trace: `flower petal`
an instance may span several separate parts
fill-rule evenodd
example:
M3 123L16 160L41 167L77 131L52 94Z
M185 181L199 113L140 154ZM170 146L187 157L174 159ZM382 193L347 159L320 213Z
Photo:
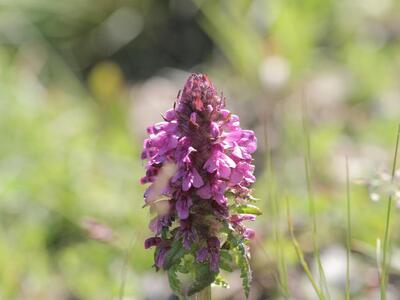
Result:
M196 194L203 199L210 199L212 195L211 190L211 188L209 184L206 184L198 190L197 190Z
M189 214L189 208L191 207L192 203L192 202L191 198L184 196L183 196L179 198L176 203L176 209L179 219L183 220L188 218Z
M202 178L198 172L196 168L194 168L192 169L193 179L193 186L197 188L199 188L204 185L204 182Z

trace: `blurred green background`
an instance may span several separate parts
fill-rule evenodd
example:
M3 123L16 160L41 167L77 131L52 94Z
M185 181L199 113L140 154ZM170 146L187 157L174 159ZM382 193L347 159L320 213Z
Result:
M147 228L149 213L142 208L144 187L138 184L144 170L139 157L146 126L161 119L160 114L170 107L189 72L206 72L227 98L228 107L240 115L243 127L255 130L260 143L255 162L258 180L254 190L265 212L253 226L258 230L252 249L254 278L250 299L283 299L276 279L283 252L288 276L290 299L314 299L314 294L300 268L287 232L284 199L289 196L297 237L313 269L313 258L304 167L305 137L302 127L302 103L307 102L307 119L310 124L312 187L317 206L319 244L332 299L343 299L345 282L346 229L345 156L349 157L351 185L353 230L351 266L351 290L353 299L378 299L378 278L375 253L376 242L383 237L386 201L371 202L366 186L353 184L357 179L370 177L381 170L389 170L393 154L397 124L400 119L400 4L397 0L253 0L68 0L1 0L0 8L0 299L174 299L164 275L152 269L153 250L143 250L143 240L151 233ZM389 299L400 299L400 269L399 220L397 210L394 214ZM238 272L227 276L231 289L214 288L214 299L243 299Z

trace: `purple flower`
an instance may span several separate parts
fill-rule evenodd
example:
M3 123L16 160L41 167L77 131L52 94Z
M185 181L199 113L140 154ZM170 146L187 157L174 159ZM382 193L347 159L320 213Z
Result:
M221 243L218 238L221 228L229 228L243 240L254 238L254 231L245 227L242 222L256 219L253 215L239 214L229 209L227 193L232 194L232 199L239 204L246 203L251 191L250 187L255 181L252 154L256 149L257 140L252 130L242 130L238 116L225 109L225 99L218 95L215 88L205 74L191 74L188 79L173 108L164 113L162 121L146 128L149 136L144 142L141 158L146 161L146 174L141 180L142 184L151 183L144 195L145 204L158 214L150 223L149 227L155 235L145 241L145 248L156 246L155 267L162 267L166 256L174 242L179 241L187 253L194 251L193 255L198 263L208 263L212 272L218 272L220 256ZM174 172L167 177L163 168L168 165L175 165ZM167 204L168 211L159 212L155 208L160 203Z
M191 169L186 171L185 175L183 177L182 189L183 191L187 191L193 186L197 188L198 188L205 184L204 183L202 177L201 177L195 167Z
M211 271L216 272L218 272L219 268L219 261L220 245L220 241L215 237L211 237L208 241L208 246L210 257L210 267Z
M187 219L189 215L189 209L192 204L192 199L185 195L182 195L176 202L176 209L178 217L182 220Z
M155 265L158 269L159 268L163 267L165 260L166 255L168 251L169 250L165 247L159 247L157 251L156 252L155 261Z
M218 238L216 237L212 237L207 240L207 247L203 247L199 249L196 253L196 261L201 262L205 262L203 261L209 260L210 264L210 270L214 272L218 272L219 268L219 260L220 246L220 242Z
M197 193L198 196L203 199L212 199L219 205L223 205L224 207L227 203L227 197L226 199L225 194L227 187L227 182L220 180L213 180L208 183L198 190Z
M197 261L202 263L203 262L207 260L209 253L208 249L206 248L208 247L203 247L199 249L196 253L196 259Z
M162 232L161 231L164 227L168 227L171 226L172 221L171 220L171 216L169 215L161 215L163 216L158 216L151 220L149 225L149 229L154 233L158 235Z
M245 239L250 240L252 240L255 236L255 231L251 229L244 226L242 222L245 221L254 221L255 219L255 215L251 214L236 214L230 216L230 222L233 228L242 235Z
M180 226L179 230L177 234L177 237L181 237L183 241L183 244L184 248L189 249L191 245L191 242L195 240L197 236L196 233L196 232L192 225L191 220L185 219L187 220L181 220L180 222Z
M253 229L249 228L245 228L244 232L243 234L245 238L249 240L253 240L255 236L255 231Z
M255 216L252 214L235 214L230 217L230 221L235 224L238 224L242 222L243 221L253 221L255 220Z
M151 247L159 245L161 242L161 238L157 237L153 237L146 239L144 245L145 249L147 249Z
M225 179L229 178L231 172L231 168L235 168L236 164L229 156L224 153L224 149L218 144L216 144L213 148L210 158L206 161L203 167L205 169L210 173L217 172L218 177L225 178Z
M255 182L255 177L253 174L254 169L254 165L250 164L246 162L240 162L236 165L238 166L233 170L232 171L230 178L230 184L236 185L242 182L246 185L251 184Z

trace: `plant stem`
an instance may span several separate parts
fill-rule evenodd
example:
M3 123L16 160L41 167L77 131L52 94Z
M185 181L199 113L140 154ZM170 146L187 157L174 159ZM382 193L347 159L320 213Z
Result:
M384 240L382 254L383 255L382 260L381 272L380 283L380 292L381 300L386 300L387 271L388 266L387 259L388 245L390 233L390 221L392 212L392 194L389 195L387 210L385 227ZM397 156L399 144L400 130L400 123L399 125L397 135L395 151L394 156L393 163L392 167L391 182L393 182L395 174L396 167L397 161Z
M207 287L198 293L196 295L195 300L209 300L213 299L211 297L211 286L209 286Z
M306 100L302 99L302 117L303 129L305 140L305 151L304 162L306 177L306 184L309 206L309 213L312 220L312 239L313 249L316 260L320 279L321 289L323 293L325 292L328 299L330 299L330 296L327 284L325 273L322 264L320 255L320 251L318 243L317 222L316 217L315 202L311 182L311 147L309 126L307 116L307 105Z
M350 300L350 263L351 243L351 213L350 208L351 210L350 201L350 187L349 172L349 168L348 159L346 156L346 185L347 207L347 246L346 267L346 287L345 298L346 300Z
M292 222L291 218L290 209L289 198L286 198L287 217L288 223L288 227L292 242L297 256L303 269L307 276L315 291L317 295L319 300L325 300L325 298L321 290L314 279L307 263L304 257L303 251L302 251L300 246L295 236Z
M278 274L277 283L280 287L280 289L284 298L287 299L289 294L288 287L288 280L287 276L286 263L282 245L281 238L282 232L280 228L280 215L279 204L278 199L276 194L277 184L275 177L274 171L272 165L272 153L271 147L269 142L270 136L269 127L267 127L267 124L264 124L265 138L265 149L267 149L267 178L268 182L267 187L268 199L271 205L272 221L274 237L275 242L278 261L277 265L278 269Z

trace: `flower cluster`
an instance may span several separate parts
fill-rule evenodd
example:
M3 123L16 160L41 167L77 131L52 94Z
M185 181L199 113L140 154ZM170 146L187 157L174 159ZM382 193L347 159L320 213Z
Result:
M251 186L255 180L252 154L256 149L256 138L253 131L241 129L238 116L225 109L225 99L217 94L216 89L205 74L191 74L182 91L178 96L173 109L168 110L163 116L164 121L149 127L147 131L150 136L145 140L141 158L146 161L146 174L141 180L142 184L151 183L144 195L145 202L156 215L149 226L155 236L145 240L145 248L155 246L155 267L174 272L178 269L194 274L194 282L189 293L194 293L212 283L217 277L220 268L230 269L226 264L231 264L236 254L240 256L238 265L242 272L242 278L249 284L250 269L248 263L248 240L254 238L254 231L244 226L243 221L253 220L260 212L258 208L250 203L256 200L250 196ZM169 276L171 287L182 293L176 276ZM208 269L207 276L199 276L199 269Z

